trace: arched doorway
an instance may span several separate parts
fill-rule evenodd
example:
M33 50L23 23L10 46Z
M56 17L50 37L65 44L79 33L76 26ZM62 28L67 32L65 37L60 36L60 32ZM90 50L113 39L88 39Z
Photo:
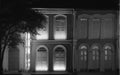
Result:
M35 67L36 71L48 71L48 48L46 46L42 45L40 46L39 47L36 51L36 66Z
M9 50L9 55L8 60L9 66L8 64L9 71L18 71L19 69L19 49L16 47L12 48L14 47L10 47Z
M57 45L54 49L53 56L53 70L56 71L65 71L66 69L66 48L65 47L61 45Z

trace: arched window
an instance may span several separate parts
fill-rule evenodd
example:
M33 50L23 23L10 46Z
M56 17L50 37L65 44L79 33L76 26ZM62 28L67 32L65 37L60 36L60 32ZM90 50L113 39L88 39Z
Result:
M58 40L63 39L67 39L67 16L63 15L58 14L60 15L55 15L54 18L54 39L60 39Z
M42 45L37 49L36 56L36 71L47 71L48 69L48 48L46 46Z
M93 46L92 44L91 50L92 48L93 60L99 60L99 46L95 44Z
M56 71L65 71L66 69L66 48L65 47L61 45L57 45L54 49L54 50L53 54L54 52L53 57L53 70Z
M50 37L48 36L49 32L49 16L45 15L45 16L47 19L47 23L45 23L43 28L38 29L38 33L40 34L36 35L36 39L39 40L46 40Z
M91 47L92 55L92 60L99 60L99 45L95 44L94 43Z
M111 60L112 56L112 45L110 44L105 44L103 49L104 49L105 60L108 61L106 60Z
M79 47L80 53L80 57L81 61L86 61L87 59L87 54L88 46L85 44L81 44Z

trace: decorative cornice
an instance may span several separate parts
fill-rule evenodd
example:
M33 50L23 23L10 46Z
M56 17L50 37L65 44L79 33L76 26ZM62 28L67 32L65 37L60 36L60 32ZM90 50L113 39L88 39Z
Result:
M40 12L46 14L73 14L74 9L70 8L72 9L68 8L31 8L34 10L38 12Z

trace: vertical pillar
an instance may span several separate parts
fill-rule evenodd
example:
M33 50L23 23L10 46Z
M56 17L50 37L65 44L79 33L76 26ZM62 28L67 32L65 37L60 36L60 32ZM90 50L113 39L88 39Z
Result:
M49 40L53 40L54 39L53 34L54 36L53 27L53 16L55 15L50 15L49 18L49 33L48 31L49 35Z
M119 49L120 47L120 9L119 11ZM120 71L120 48L119 50L119 73ZM119 6L120 8L120 5Z
M30 33L27 33L26 31L25 36L25 69L26 71L30 70Z
M74 18L73 25L73 41L72 39L73 43L73 61L72 59L73 63L73 73L76 67L75 66L75 61L76 63L75 58L75 47L76 43L75 40L76 36L75 38L75 32L76 20L76 12L77 11L73 10L73 20Z

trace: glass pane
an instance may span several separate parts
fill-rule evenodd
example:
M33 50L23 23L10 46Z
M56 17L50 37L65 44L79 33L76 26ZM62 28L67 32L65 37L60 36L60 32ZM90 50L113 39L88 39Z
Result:
M87 56L85 54L84 58L85 62L87 60Z
M93 55L95 55L95 51L93 49L92 53L93 51Z
M87 55L87 53L88 52L84 51L84 55Z
M106 49L105 51L105 55L109 54L108 53Z
M83 55L83 51L81 51L81 55Z
M99 60L99 56L96 56L96 60Z
M66 69L66 59L65 50L62 48L59 47L55 50L54 55L54 63L53 70L56 71L65 71Z
M93 60L95 60L95 56L93 56Z
M80 60L83 60L83 56L79 57L82 59Z
M47 71L48 69L48 53L46 49L42 47L38 49L36 59L36 71Z
M105 60L107 60L108 56L105 56Z

